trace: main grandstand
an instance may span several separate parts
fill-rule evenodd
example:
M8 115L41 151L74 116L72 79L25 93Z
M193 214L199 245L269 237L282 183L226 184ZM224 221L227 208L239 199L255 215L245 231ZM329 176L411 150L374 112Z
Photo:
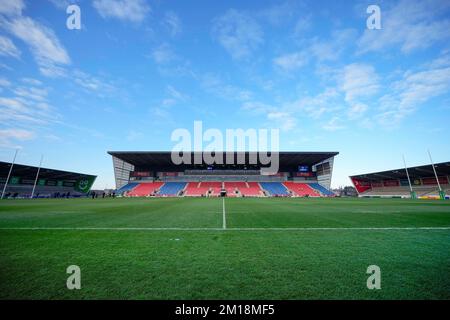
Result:
M0 192L4 191L5 183L7 183L4 194L4 198L27 198L31 197L34 189L33 197L45 198L60 197L78 197L86 195L90 190L97 176L85 174L32 166L19 164L14 164L7 162L0 162ZM10 172L9 181L6 180Z
M426 165L385 171L351 176L349 176L356 189L360 197L394 197L443 198L450 194L450 162L434 163L434 167L438 180L436 178L432 165Z
M207 164L204 160L199 164L173 164L170 152L148 152L108 151L112 157L117 191L119 195L135 197L142 196L156 196L171 197L180 196L203 197L225 196L230 197L322 197L335 196L330 190L334 158L339 152L279 152L279 169L277 173L270 175L263 175L260 170L265 167L259 160L255 163L250 160L253 154L248 152L238 152L228 153L235 159L234 164ZM204 159L203 154L194 152L189 155L193 158L199 155Z

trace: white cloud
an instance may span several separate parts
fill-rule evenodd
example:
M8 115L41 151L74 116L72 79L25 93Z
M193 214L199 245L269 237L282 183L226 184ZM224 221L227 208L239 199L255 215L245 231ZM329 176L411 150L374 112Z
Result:
M302 15L297 21L295 25L294 30L293 36L297 38L302 37L304 32L310 28L312 24L312 16L310 15Z
M10 56L15 58L19 58L21 54L20 50L16 47L12 41L8 38L0 35L0 55L5 56Z
M130 21L135 23L139 23L143 21L150 10L150 8L145 0L93 0L93 6L103 18L115 18L124 21Z
M349 119L354 120L359 118L363 116L363 115L369 108L367 104L356 102L358 103L352 103L348 111L348 115Z
M164 123L165 126L170 125L175 125L175 122L173 118L174 114L173 113L168 111L164 108L151 108L150 111L152 118L156 118L158 121L156 121L157 124Z
M96 93L98 96L103 97L109 94L115 90L115 86L110 83L107 80L99 78L78 70L73 71L73 78L75 83L88 91Z
M382 10L381 22L382 26L382 30L370 30L366 29L358 42L359 52L363 53L371 51L381 51L398 45L403 53L408 53L415 50L427 48L437 42L445 40L450 37L450 19L442 17L447 17L450 9L450 2L442 0L430 0L414 1L404 0L397 3L392 7L386 10Z
M248 102L244 102L241 108L242 111L249 112L255 114L265 114L276 109L272 106L261 102L255 101L246 101Z
M292 71L302 67L307 64L308 60L308 55L304 52L296 52L298 53L293 53L282 55L278 57L273 60L274 64L285 71Z
M164 43L152 51L152 57L154 61L158 64L166 64L177 59L177 57L168 44Z
M166 89L168 96L169 97L164 98L161 103L161 107L167 108L177 104L177 103L185 101L189 99L189 96L182 93L169 84Z
M319 61L335 61L341 56L343 52L348 46L353 45L354 39L356 38L357 32L353 29L341 29L332 31L330 39L324 41L316 38L312 39L309 45L309 54L314 57Z
M167 88L167 90L170 96L174 99L180 101L186 101L189 97L186 95L182 93L173 87L174 86L168 85Z
M380 100L380 112L377 117L379 122L383 125L390 126L398 124L403 118L412 113L421 105L427 102L431 99L446 93L450 92L450 67L440 67L413 72L409 71L404 74L401 79L395 82L391 86L391 92L383 96Z
M25 7L25 4L23 0L4 0L0 1L0 13L9 16L14 16L21 15L22 11Z
M245 102L243 101L248 101L252 98L253 94L251 91L232 85L226 83L218 76L212 73L208 73L201 77L201 85L205 90L221 97L228 100L235 100Z
M5 123L13 123L29 126L30 124L39 125L45 125L55 121L60 117L53 108L46 103L34 101L18 97L0 97L0 122Z
M11 84L12 83L8 80L4 78L0 78L0 87L9 87Z
M296 14L299 10L299 6L300 2L296 2L286 1L286 2L275 4L268 8L262 10L258 15L263 18L267 20L271 24L277 26L281 25L291 20Z
M431 99L450 93L450 55L444 52L440 57L413 70L409 70L401 75L399 79L391 83L389 87L389 92L382 96L378 102L380 107L376 116L377 122L382 125L388 127L392 127L396 126L407 116L413 113L422 105L428 103ZM432 106L427 105L428 109Z
M39 80L32 78L28 78L26 77L21 79L22 82L30 85L38 86L42 85L42 82Z
M275 111L264 105L248 103L241 108L243 110L265 112L277 112L285 115L286 120L290 114L294 119L307 116L316 121L325 119L322 128L331 132L347 128L345 121L353 121L360 127L369 129L375 126L392 127L396 126L402 119L416 111L418 107L428 102L432 99L450 93L450 56L449 52L444 52L440 57L417 68L403 73L394 72L384 79L390 79L390 84L383 84L383 90L381 90L381 78L377 73L373 66L361 63L356 63L345 66L341 69L335 68L332 72L328 72L328 78L336 82L335 87L329 87L315 95L307 95L290 102L283 103ZM398 78L392 82L392 78ZM380 98L380 92L384 93Z
M271 112L267 114L267 119L270 120L273 125L279 128L283 131L288 131L294 129L296 125L296 120L290 113L286 112Z
M179 55L173 50L172 46L167 43L163 43L153 49L149 56L153 60L157 66L158 71L162 76L167 77L189 77L196 78L196 74L193 70L191 66L191 62L183 57Z
M1 24L3 27L15 36L25 42L29 47L35 59L39 66L41 73L47 76L61 76L64 72L62 66L70 64L70 58L64 47L60 43L53 31L28 17L20 17L10 20L3 20Z
M320 40L316 38L305 40L305 42L301 45L306 48L292 53L283 54L275 58L273 62L275 66L284 70L285 71L292 71L300 68L308 64L309 61L314 59L319 62L328 61L335 61L351 43L351 42L355 37L356 31L352 29L341 29L341 30L332 31L331 38L326 41Z
M450 87L450 66L445 68L442 68L431 70L422 71L410 74L406 74L403 81L398 84L398 89L402 91L401 95L401 105L409 105L420 104L432 98L448 91Z
M233 59L242 59L247 58L264 42L263 37L263 32L257 21L247 14L230 8L224 15L214 19L212 33L214 38L226 49Z
M46 89L33 87L19 87L15 89L12 91L16 94L15 95L20 97L37 101L45 101L48 93Z
M323 91L316 95L302 97L292 102L287 103L284 107L288 110L295 114L300 114L305 115L314 119L320 118L327 114L340 110L339 100L340 96L338 91L334 88L325 88Z
M67 75L67 71L64 67L58 66L50 62L46 61L42 61L39 68L40 72L45 76L52 78L63 77Z
M59 9L67 10L66 9L67 7L72 4L77 2L77 0L47 0L50 2L56 7Z
M135 141L143 138L144 136L145 135L141 132L134 130L130 130L127 134L128 135L126 137L128 141Z
M6 23L6 26L10 32L30 46L38 62L46 61L58 64L70 64L70 59L67 53L52 30L40 24L28 17L22 17L24 18L13 19L10 23Z
M171 36L175 36L181 33L182 29L182 27L181 22L177 14L171 11L165 13L164 18L162 23L168 30Z
M24 141L33 139L35 137L35 133L31 131L22 129L13 128L10 128L6 129L0 129L0 147L12 147L16 148L20 146L16 145L15 146L16 141Z
M365 64L354 63L349 65L345 66L340 77L338 86L341 90L345 92L345 101L350 102L357 100L358 98L362 98L371 96L376 93L379 89L379 78L372 66Z
M435 59L429 63L424 66L424 67L428 69L432 69L446 67L450 67L450 50L445 50L447 51L442 52L441 56Z
M271 105L267 104L257 101L245 101L242 105L240 110L247 113L251 114L254 116L264 116L268 121L267 126L280 129L283 131L289 131L295 128L297 123L296 117L294 116L292 112L282 108L277 108Z
M56 77L65 75L65 71L64 66L70 64L70 57L59 41L53 30L45 26L29 17L23 16L22 12L25 7L23 0L3 0L0 4L0 13L4 15L0 17L0 27L13 35L27 44L37 63L40 71L43 75L51 77ZM1 37L0 42L0 53L7 54L16 57L20 56L20 52L8 38Z
M52 134L45 134L43 137L48 140L54 142L63 142L64 140L60 137L56 135Z
M7 71L12 71L12 68L7 65L3 63L0 63L0 69L9 70Z
M344 124L343 126L339 117L334 117L321 127L327 131L332 131L332 132L344 129L345 128Z
M10 95L4 95L0 96L0 123L5 124L9 124L13 123L17 126L30 127L31 125L35 128L38 126L44 126L53 123L58 123L60 116L53 106L49 104L47 99L49 88L41 87L43 86L37 87L32 85L26 86L18 86L10 82L9 89Z
M355 120L359 121L369 110L370 103L369 102L379 90L379 77L372 66L365 64L358 64L354 63L346 66L341 69L335 68L332 72L328 72L328 80L333 80L337 85L327 87L319 93L302 95L297 99L281 103L279 108L274 111L263 105L254 105L249 103L241 108L243 110L280 113L280 118L283 114L283 120L287 121L286 127L293 127L291 119L297 120L302 117L308 117L316 121L323 121L323 119L329 119L326 123L322 125L323 129L329 131L337 131L345 128L344 120Z
M178 102L175 99L171 98L167 98L163 99L161 104L163 108L164 107L170 107L176 104Z
M0 136L4 137L8 137L20 140L26 140L30 139L34 137L34 135L31 131L16 129L2 129L4 130L0 130Z

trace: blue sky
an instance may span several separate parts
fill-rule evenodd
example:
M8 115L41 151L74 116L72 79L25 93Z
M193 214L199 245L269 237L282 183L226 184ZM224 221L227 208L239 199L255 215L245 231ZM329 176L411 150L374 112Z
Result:
M10 161L16 148L20 148L18 162L37 166L41 153L46 167L97 174L96 188L114 187L112 162L106 150L171 150L175 143L170 138L172 131L178 128L192 129L194 120L202 120L205 128L231 129L240 128L280 128L280 150L291 151L338 151L332 186L349 185L348 175L402 167L402 153L410 166L428 163L427 148L431 149L435 162L450 160L449 138L450 134L450 1L230 1L58 0L23 1L19 0L1 0L0 5L0 160ZM81 9L81 31L66 28L67 6L74 3ZM366 9L371 3L381 7L381 30L368 30Z

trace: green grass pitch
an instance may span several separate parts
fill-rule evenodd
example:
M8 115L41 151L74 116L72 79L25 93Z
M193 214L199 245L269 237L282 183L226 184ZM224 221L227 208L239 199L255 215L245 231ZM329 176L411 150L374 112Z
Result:
M0 202L0 299L362 299L450 299L450 202L391 199L328 199L228 198L224 200L216 198L118 199L25 200L5 200ZM81 269L81 290L67 290L66 285L66 267L77 264ZM369 264L381 267L381 290L369 290L366 285L367 277L366 271Z

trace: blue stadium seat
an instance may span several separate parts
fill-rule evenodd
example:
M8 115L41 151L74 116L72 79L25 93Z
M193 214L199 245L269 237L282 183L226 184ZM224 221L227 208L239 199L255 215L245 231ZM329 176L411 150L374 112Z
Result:
M117 194L123 194L123 193L131 190L135 188L139 183L137 183L131 182L123 186L116 191Z
M260 184L263 189L270 193L270 195L275 196L290 196L290 194L285 186L280 182L261 182Z
M310 186L321 193L326 196L335 196L335 194L323 186L318 183L309 183Z
M166 182L159 190L158 196L159 195L174 196L178 195L179 192L185 188L186 184L186 182Z

